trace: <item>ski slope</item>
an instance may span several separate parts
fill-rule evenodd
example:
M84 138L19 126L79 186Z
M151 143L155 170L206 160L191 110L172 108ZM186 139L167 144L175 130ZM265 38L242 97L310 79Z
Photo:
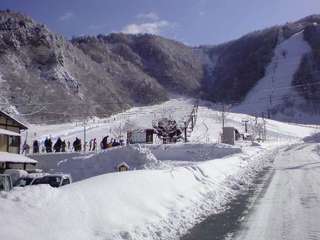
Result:
M55 156L55 160L48 161L54 170L68 172L74 171L77 175L76 183L56 189L45 186L31 186L24 188L17 188L9 193L0 192L0 239L18 240L23 239L41 240L45 238L49 240L89 240L116 239L120 240L137 239L177 239L208 215L223 211L240 190L254 178L255 174L268 164L274 151L282 146L301 141L304 138L316 133L315 127L290 124L267 120L267 129L269 138L267 142L253 145L249 142L240 142L231 147L219 143L221 128L220 113L204 102L200 102L197 123L187 144L135 146L111 149L104 152L72 155L74 153L43 155L45 157ZM118 114L106 119L98 119L88 127L88 135L97 138L104 136L104 131L125 123L129 118L132 124L147 126L154 118L153 113L158 112L162 117L166 111L175 118L183 119L193 105L193 100L175 99L160 105L129 110L130 115ZM31 126L31 130L39 137L52 136L71 139L81 133L81 129L74 123L51 126ZM254 120L250 115L230 113L226 117L226 125L235 126L243 133L242 119ZM123 159L130 162L133 171L121 173L111 171L116 163Z
M84 123L83 121L70 123L51 125L29 125L29 129L28 134L23 136L30 145L36 139L42 142L44 141L46 137L51 137L54 141L59 137L71 142L77 137L83 140L84 136L84 124L86 128L86 135L87 143L90 139L97 138L98 144L102 138L108 135L111 138L115 138L119 139L121 135L126 140L126 131L133 129L143 129L152 128L152 121L165 117L175 119L179 124L183 124L192 110L195 100L183 98L182 97L178 99L173 99L162 104L143 107L135 107L122 113L112 115L111 117L100 119L102 118L95 118L89 119Z
M250 91L243 102L231 110L240 113L258 114L260 115L263 111L267 117L268 109L272 110L273 114L272 117L286 121L290 121L294 120L298 122L317 122L319 117L303 113L303 108L305 101L296 91L292 84L294 76L298 69L304 55L311 52L311 48L308 43L304 40L304 34L302 30L286 40L282 40L281 34L279 37L279 42L274 51L274 55L269 65L267 66L265 76L257 82L257 83Z

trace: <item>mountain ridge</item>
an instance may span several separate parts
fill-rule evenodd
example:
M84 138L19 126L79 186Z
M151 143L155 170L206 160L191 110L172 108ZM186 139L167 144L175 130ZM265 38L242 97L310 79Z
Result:
M313 64L318 58L317 52L320 45L316 40L320 34L317 24L320 24L320 15L312 15L292 23L273 27L247 34L240 38L220 45L191 47L177 41L168 39L155 35L145 34L131 35L120 33L105 35L77 37L69 40L58 34L52 32L45 26L20 13L8 11L0 11L0 96L2 100L2 109L16 113L31 122L47 123L85 118L87 116L108 116L113 113L122 111L131 107L159 103L169 99L168 93L172 93L210 100L215 102L240 103L266 73L267 67L271 62L276 47L282 39L287 39L296 33L307 29L305 39L313 48L312 57L305 56L293 80L293 86L300 84L320 81L319 76L308 77L311 68L306 66L306 61ZM301 96L314 105L314 98L318 96L318 92L313 93L313 99L300 92ZM318 112L317 105L311 112Z

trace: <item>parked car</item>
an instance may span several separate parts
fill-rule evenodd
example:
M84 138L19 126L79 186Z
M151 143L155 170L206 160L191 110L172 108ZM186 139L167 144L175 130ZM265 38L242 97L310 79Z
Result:
M28 172L24 170L18 169L7 169L2 173L5 174L10 175L11 177L11 181L12 179L13 186L15 186L15 183L18 179L23 178L28 176Z
M18 180L13 183L13 186L16 187L16 186L19 187L24 187L32 184L32 182L37 178L30 176L25 176L27 177L22 177L18 179Z
M0 174L0 191L11 191L13 187L12 183L11 176L7 174Z
M31 185L48 184L52 187L60 187L72 183L72 179L70 175L68 174L50 174L52 175L47 175L42 177L36 178L31 182Z

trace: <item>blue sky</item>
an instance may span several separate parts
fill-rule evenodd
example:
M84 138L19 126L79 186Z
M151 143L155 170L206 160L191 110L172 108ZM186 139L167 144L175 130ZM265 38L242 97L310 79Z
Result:
M158 34L169 38L178 40L190 45L211 44L216 44L237 38L246 33L263 28L296 20L311 14L320 14L320 0L156 0L58 0L0 0L0 8L20 11L45 24L52 30L69 38L73 36L86 35L107 34L113 32L140 33L144 32Z

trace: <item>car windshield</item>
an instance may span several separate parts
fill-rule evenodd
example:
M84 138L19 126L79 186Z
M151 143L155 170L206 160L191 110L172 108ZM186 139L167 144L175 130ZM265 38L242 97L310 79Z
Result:
M60 186L61 178L60 176L46 176L41 178L35 179L35 182L34 180L33 185L44 184L48 184L52 187L58 187Z
M29 178L29 177L27 178L21 178L16 181L14 185L15 186L23 186L30 185L31 181L32 183L33 178Z
M0 191L9 191L11 189L10 184L10 178L7 176L0 176Z
M5 177L1 177L0 175L0 191L4 191L5 189Z

